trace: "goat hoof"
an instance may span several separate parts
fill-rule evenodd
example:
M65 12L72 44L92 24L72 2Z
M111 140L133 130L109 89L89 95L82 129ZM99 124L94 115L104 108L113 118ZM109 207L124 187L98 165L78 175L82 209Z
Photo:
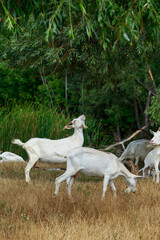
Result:
M28 186L31 182L30 181L26 181L26 183Z

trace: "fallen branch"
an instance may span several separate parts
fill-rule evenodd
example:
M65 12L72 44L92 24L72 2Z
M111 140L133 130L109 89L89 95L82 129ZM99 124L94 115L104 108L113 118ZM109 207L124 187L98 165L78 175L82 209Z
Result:
M38 169L46 171L64 171L67 169L63 168L49 168L51 169L46 168L42 168L37 166L33 166L34 169Z
M121 144L123 146L125 142L129 141L130 140L134 137L141 132L150 125L151 121L150 123L144 126L140 129L138 130L129 137L128 138L116 143L111 145L108 147L104 149L102 149L106 151L112 148Z

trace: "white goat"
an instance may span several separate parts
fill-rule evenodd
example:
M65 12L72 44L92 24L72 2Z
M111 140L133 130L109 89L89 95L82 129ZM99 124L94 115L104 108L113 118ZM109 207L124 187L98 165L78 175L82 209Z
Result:
M144 172L149 166L151 167L153 166L155 170L156 176L156 183L159 183L159 171L160 155L160 127L157 132L152 132L154 131L150 130L151 134L153 134L154 135L152 139L151 138L151 143L154 147L154 149L149 156L147 156L145 160L145 164L144 169L143 167L140 171L142 170L143 171L143 175L144 177Z
M68 194L70 198L71 196L71 189L74 179L74 175L79 171L86 175L91 176L93 176L104 177L103 184L103 190L102 199L104 199L106 190L107 190L108 181L112 189L114 196L116 196L116 189L112 179L114 179L120 175L124 176L126 179L128 186L128 187L125 191L129 193L130 191L135 192L136 192L136 183L137 183L136 179L140 177L129 172L127 168L122 164L114 154L110 153L106 153L90 148L83 147L79 147L69 152L66 157L67 159L67 168L65 173L57 178L56 177L55 184L55 191L54 195L58 195L60 183L65 180L69 178L68 185Z
M153 150L153 146L151 144L149 140L144 139L141 139L130 142L129 144L120 157L119 160L122 161L129 159L134 163L136 167L137 169L138 167L139 160L144 161L145 158L150 151ZM134 162L135 160L135 163Z
M156 151L155 149L153 150L150 152L149 152L144 161L144 167L138 171L141 172L142 170L143 174L143 178L147 177L146 176L146 171L147 173L147 175L148 177L151 172L151 169L155 168L154 167L154 163L156 159ZM152 173L153 177L153 181L155 181L155 171Z
M35 165L38 160L43 162L56 163L62 163L66 162L66 158L62 157L65 155L71 150L77 147L78 147L82 146L84 141L83 132L83 127L87 128L85 124L85 115L81 115L81 116L75 119L68 123L65 127L65 129L69 129L74 128L74 134L71 136L57 140L53 140L42 138L33 138L27 141L26 143L22 143L19 139L15 139L11 142L13 143L23 147L23 149L25 149L29 157L29 161L25 169L25 175L26 183L30 181L29 171L30 173L31 168Z
M2 152L4 153L0 154L0 163L7 162L22 162L26 163L23 159L23 158L11 152Z

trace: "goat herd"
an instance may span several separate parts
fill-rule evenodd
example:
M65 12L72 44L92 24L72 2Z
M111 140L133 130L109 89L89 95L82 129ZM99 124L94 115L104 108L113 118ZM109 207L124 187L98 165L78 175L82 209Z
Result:
M84 143L83 128L87 128L85 124L85 115L81 115L79 118L74 119L65 126L65 129L70 129L74 128L74 135L58 140L53 140L42 138L33 138L24 143L17 139L15 139L11 142L20 146L28 153L29 160L25 169L25 176L26 182L30 182L30 175L29 175L31 168L35 166L38 161L53 163L67 163L67 168L64 174L56 178L55 183L55 190L54 194L58 195L60 183L66 180L67 186L68 196L71 197L71 188L75 178L76 173L80 171L85 175L92 176L104 177L102 199L104 199L108 183L109 183L113 192L114 196L116 196L116 189L113 180L119 176L124 176L128 186L125 192L136 192L137 179L142 177L132 173L126 168L122 162L129 158L132 160L136 158L136 163L137 167L140 159L144 160L144 167L139 171L143 171L143 178L150 174L152 168L153 170L153 181L156 175L156 182L159 183L159 170L158 166L160 161L160 128L157 132L149 131L154 135L151 141L143 139L144 140L138 140L131 142L123 153L120 158L113 154L100 151L87 147L82 147L83 143ZM2 159L0 162L11 161L17 161L26 162L21 157L15 154L7 152L3 152L0 156Z

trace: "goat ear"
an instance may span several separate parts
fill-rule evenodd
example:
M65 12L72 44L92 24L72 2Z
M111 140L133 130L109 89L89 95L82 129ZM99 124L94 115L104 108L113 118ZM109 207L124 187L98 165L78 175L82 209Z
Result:
M72 123L73 122L69 122L63 129L64 130L65 129L69 129L73 128Z
M160 127L159 126L158 131L160 131Z
M71 126L66 125L63 129L63 130L67 129L71 129L73 127Z
M150 129L149 130L152 135L154 135L155 132Z
M63 130L68 129L72 129L70 127L66 126L63 128Z

